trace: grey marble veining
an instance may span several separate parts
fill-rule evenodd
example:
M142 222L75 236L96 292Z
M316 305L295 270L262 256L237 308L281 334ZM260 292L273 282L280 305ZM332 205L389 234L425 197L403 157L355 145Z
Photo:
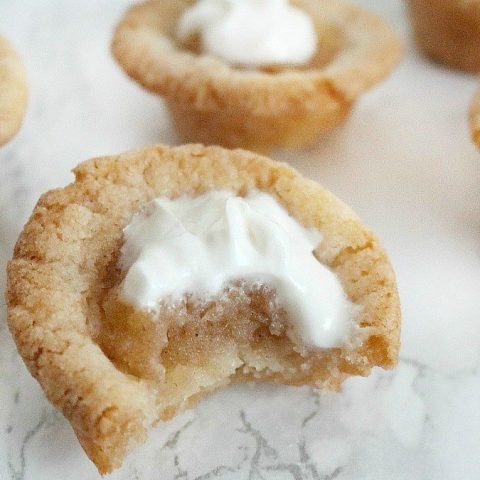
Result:
M271 385L245 385L228 388L202 401L198 407L152 429L147 443L129 456L123 467L107 477L112 480L197 479L248 480L375 480L446 479L478 480L480 476L480 221L480 155L470 143L466 117L469 100L478 84L475 78L426 63L411 47L401 1L364 0L359 2L384 14L407 41L407 58L392 77L362 100L346 126L306 153L277 152L276 157L287 161L346 200L381 237L396 268L403 307L402 360L394 372L374 371L371 377L350 379L339 394ZM3 272L15 240L39 195L44 191L72 180L69 170L81 160L158 142L177 142L161 102L126 79L108 55L112 27L129 2L125 0L103 0L79 3L72 0L1 0L0 5L0 31L10 37L24 57L29 74L31 93L27 119L18 137L0 151L0 267ZM0 314L0 480L99 480L98 473L82 451L65 419L51 407L19 358L5 324L5 309L2 299ZM4 291L5 277L0 275L0 290Z

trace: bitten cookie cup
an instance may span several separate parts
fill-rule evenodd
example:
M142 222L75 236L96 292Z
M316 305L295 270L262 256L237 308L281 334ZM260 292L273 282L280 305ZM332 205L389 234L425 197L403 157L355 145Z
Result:
M480 0L408 0L411 21L417 43L426 55L451 67L468 71L480 71Z
M12 46L6 38L0 36L0 146L6 143L16 134L20 127L25 113L27 102L27 88L26 73L20 58Z
M470 109L469 115L471 134L473 142L480 148L480 91L478 91L474 97L471 104Z
M42 386L47 397L70 421L82 446L102 474L120 466L126 454L145 439L148 427L194 405L204 395L228 383L255 380L337 389L349 375L367 375L374 366L390 369L396 365L399 347L400 310L394 274L385 252L376 238L347 206L315 182L306 179L286 165L246 151L189 145L175 148L157 146L116 156L92 159L75 168L75 182L66 187L48 192L41 197L19 239L8 267L8 322L19 351L30 371ZM324 239L315 251L316 259L331 268L341 283L349 299L360 307L356 337L341 348L311 350L292 343L284 333L273 331L269 314L270 292L233 289L229 294L199 306L186 302L183 309L164 309L155 319L150 312L136 310L118 300L117 292L123 276L117 263L124 240L123 229L150 200L160 196L174 198L183 194L198 195L213 190L228 190L242 196L255 189L270 194L302 225L319 229Z
M318 37L318 46L316 54L309 64L298 68L286 65L253 70L244 69L229 65L214 57L200 53L198 42L190 45L180 45L175 38L175 30L180 15L193 1L156 0L134 6L126 14L115 31L112 47L113 54L127 74L149 90L164 97L178 131L184 140L266 152L276 147L298 148L311 145L324 133L344 122L354 103L361 94L386 77L399 61L402 49L399 40L379 18L356 7L345 4L337 0L298 0L292 3L307 11L314 21Z

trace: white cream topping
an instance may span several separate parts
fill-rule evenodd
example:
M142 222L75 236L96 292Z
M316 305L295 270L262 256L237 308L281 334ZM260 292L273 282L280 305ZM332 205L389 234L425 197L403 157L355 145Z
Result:
M178 22L177 35L182 42L199 33L203 51L216 56L231 64L238 64L252 67L275 64L305 64L313 57L317 44L317 37L314 24L310 16L304 11L289 4L289 0L200 0L185 11Z
M255 190L245 197L239 197L228 191L213 191L196 197L183 196L173 200L161 197L152 201L142 213L136 215L124 232L125 242L122 250L121 267L128 270L121 288L122 299L137 308L155 310L162 301L176 303L187 293L206 300L220 294L232 281L260 282L274 289L279 302L287 313L293 337L309 346L324 348L339 347L349 340L358 308L348 300L339 281L334 273L315 258L313 251L321 242L322 236L317 230L302 227L271 195Z

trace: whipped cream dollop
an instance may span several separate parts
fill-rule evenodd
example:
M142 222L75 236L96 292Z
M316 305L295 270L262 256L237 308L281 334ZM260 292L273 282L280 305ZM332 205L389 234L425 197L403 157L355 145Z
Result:
M122 248L121 267L128 270L120 289L122 299L137 308L155 310L162 301L176 302L188 293L208 300L220 293L234 281L259 282L275 290L277 300L287 313L289 323L293 328L293 337L309 346L327 348L343 345L349 338L358 308L348 300L339 281L333 272L314 257L313 250L321 243L322 235L316 230L303 227L271 195L255 190L245 197L239 197L228 191L212 191L196 197L183 196L173 200L163 197L154 199L142 213L136 215L124 231L125 244Z
M317 36L313 20L306 12L290 4L288 0L200 0L182 14L177 26L177 36L182 42L199 33L203 52L217 56L229 63L255 67L264 65L281 64L305 64L313 57L317 44Z

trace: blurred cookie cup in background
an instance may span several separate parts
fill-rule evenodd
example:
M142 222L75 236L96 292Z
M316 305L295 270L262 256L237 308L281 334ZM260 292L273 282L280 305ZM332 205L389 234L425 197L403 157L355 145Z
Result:
M26 111L28 91L27 86L26 72L20 57L11 44L5 37L0 36L0 147L13 138L20 128Z
M407 0L413 32L417 43L421 50L428 56L451 67L462 70L476 72L480 71L480 0Z
M265 152L277 147L300 148L311 145L325 133L344 122L356 100L367 90L382 80L390 73L401 57L402 47L396 36L380 18L358 7L336 0L298 0L294 1L274 0L235 2L228 0L177 1L169 0L152 0L132 7L117 26L112 43L112 53L127 74L147 89L164 98L178 132L184 141L244 148Z

